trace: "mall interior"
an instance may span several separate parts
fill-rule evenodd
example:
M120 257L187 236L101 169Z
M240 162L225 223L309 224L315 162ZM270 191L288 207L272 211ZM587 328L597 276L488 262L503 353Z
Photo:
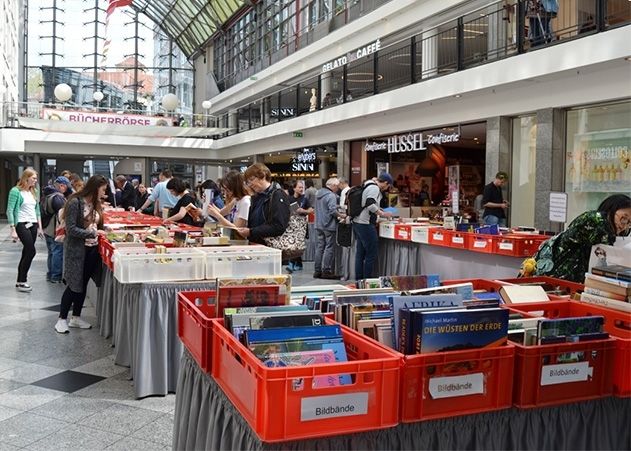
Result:
M570 223L611 196L631 194L631 0L27 0L0 0L0 274L0 386L0 449L631 449L631 307L631 277L622 296L626 310L613 310L618 334L608 329L610 318L604 313L606 339L586 342L603 348L572 348L554 355L529 353L544 368L572 364L590 376L560 382L535 382L536 401L517 400L519 347L511 351L510 372L505 354L462 363L450 358L421 363L416 375L403 354L395 372L376 336L347 339L349 390L343 381L317 390L317 375L327 375L326 366L282 376L245 357L249 350L235 339L235 349L208 318L219 312L219 278L261 275L257 272L210 275L212 256L201 261L203 277L180 277L166 268L154 279L143 253L121 274L126 249L111 244L112 256L98 244L103 262L100 280L89 283L82 317L93 326L60 334L54 329L66 285L50 282L50 258L46 240L37 238L27 293L13 287L24 246L13 238L11 192L29 167L38 173L38 193L67 170L86 182L96 174L113 181L120 174L151 189L165 169L192 187L262 162L281 186L305 180L326 191L327 180L344 178L352 188L388 172L393 180L380 205L400 218L379 226L379 251L374 273L365 277L439 275L441 281L472 281L474 290L490 289L480 280L514 279L542 241L518 255L506 239L489 250L457 228L434 236L432 227L448 217L482 226L484 190L501 173L500 198L507 202L505 232L535 231L542 240L568 231ZM336 243L334 270L340 281L312 278L319 250L313 215L308 220L303 272L291 272L292 302L303 303L315 292L324 299L354 282L355 245ZM439 367L445 369L443 382L457 386L474 381L470 392L434 395L419 388ZM218 297L209 314L196 301L182 308L181 292L214 292ZM280 250L269 277L288 274ZM111 222L135 221L137 217L110 211ZM510 400L504 403L499 388L507 379ZM595 355L611 360L600 375ZM461 412L437 400L469 406ZM172 258L190 265L195 257ZM420 393L413 408L407 398ZM545 317L542 307L530 316Z

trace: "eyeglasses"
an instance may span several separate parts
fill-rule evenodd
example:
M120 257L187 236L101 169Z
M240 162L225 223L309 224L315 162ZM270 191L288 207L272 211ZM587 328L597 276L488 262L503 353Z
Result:
M251 185L257 180L256 177L249 177L245 182L246 185L249 186Z
M616 214L616 217L622 225L628 225L631 223L631 219L628 215L624 214Z

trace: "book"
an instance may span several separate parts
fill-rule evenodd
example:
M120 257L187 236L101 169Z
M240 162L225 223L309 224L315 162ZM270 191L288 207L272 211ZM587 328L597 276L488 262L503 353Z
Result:
M187 212L187 214L191 216L191 217L195 223L199 223L203 222L204 219L202 210L191 203L184 207Z
M624 301L617 300L585 292L580 295L580 301L586 303L608 308L614 309L620 311L631 313L631 303Z
M231 323L232 315L236 314L277 312L279 313L293 311L300 311L305 312L309 310L306 305L278 305L274 306L266 306L244 307L232 307L224 308L223 312L224 322L224 327L229 330L231 329Z
M221 288L217 288L217 292L215 304L216 315L219 317L223 316L223 312L225 308L236 307L248 307L261 306L284 305L286 300L285 296L281 296L278 285L247 285L245 286L230 286Z
M448 293L446 294L438 294L416 295L407 296L399 295L392 295L388 296L388 301L390 305L390 310L392 314L391 328L393 333L392 342L395 349L399 349L400 345L399 340L399 327L400 321L399 317L401 309L425 308L438 307L447 308L460 307L464 304L461 294Z
M581 317L546 319L539 321L537 334L538 340L538 344L542 344L549 343L554 337L563 338L562 342L569 341L578 341L577 336L584 334L599 333L603 332L604 320L604 316L589 316L585 317Z
M507 343L509 311L500 307L495 309L465 310L448 310L413 312L412 329L414 337L414 353L429 353L479 348L498 347Z
M272 314L269 312L246 312L242 313L238 313L230 315L229 327L226 326L237 339L241 340L243 332L251 328L251 318L258 317L268 317ZM273 315L279 317L302 315L306 313L319 315L321 314L315 312L295 311L288 311L274 312Z
M387 300L383 302L374 302L362 304L348 304L348 323L342 323L356 330L357 330L356 322L362 315L366 313L370 313L380 311L385 311L387 316L390 317L389 303Z
M584 285L594 288L600 289L622 295L627 296L631 295L631 283L615 279L589 273L585 273L585 278Z
M505 304L513 304L529 302L542 302L550 300L544 289L538 285L505 285L500 288L499 292Z
M275 328L310 326L320 326L324 324L324 316L320 313L313 313L293 312L296 314L280 315L275 315L272 313L257 315L249 318L250 330L268 329Z
M246 346L263 362L269 359L270 354L317 351L322 350L331 350L334 354L336 363L347 361L347 355L340 325L326 325L318 326L296 327L276 329L246 330L244 334ZM352 384L351 376L346 374L337 375L340 385Z
M231 286L241 286L264 285L279 285L279 295L285 298L283 304L289 304L291 300L291 275L275 275L273 276L259 276L239 278L217 278L216 285L217 297L219 297L222 289Z
M377 324L374 326L375 330L375 335L377 340L384 345L390 347L388 348L394 349L392 339L392 330L390 324Z
M620 281L631 282L631 267L620 265L607 265L605 266L594 266L591 270L592 274L620 280Z
M444 285L436 287L431 287L422 289L412 290L402 292L403 295L416 295L439 294L443 294L452 293L459 294L463 300L472 300L474 297L473 288L473 284L469 282L465 283Z
M335 363L335 355L333 351L328 349L296 352L276 353L269 354L268 359L262 362L265 366L274 368L279 367L288 367L303 366L319 364L328 364ZM313 377L312 388L332 387L341 385L339 377L331 375ZM292 381L292 389L296 391L304 388L304 378L297 378Z
M631 296L626 296L619 294L603 290L600 290L596 288L589 287L585 287L584 293L594 295L611 299L620 301L627 302L631 301Z
M436 287L440 286L440 278L438 274L431 274L427 275L419 275L401 276L397 275L389 276L383 276L379 278L381 288L382 287L390 287L397 291L404 291Z
M374 339L377 339L376 330L375 326L382 325L386 325L390 328L390 318L372 319L363 319L357 321L357 331L362 334Z

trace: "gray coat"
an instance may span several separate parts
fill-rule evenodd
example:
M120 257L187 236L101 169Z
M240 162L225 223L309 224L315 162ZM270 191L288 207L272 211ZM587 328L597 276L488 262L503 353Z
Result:
M325 187L318 190L316 196L315 213L316 221L315 228L321 230L335 231L337 224L337 216L338 196L328 188Z
M85 253L85 238L95 238L96 235L94 231L85 229L83 212L85 204L83 198L75 198L66 203L65 207L64 216L66 220L66 235L64 241L63 279L72 292L79 293L83 292L83 280Z

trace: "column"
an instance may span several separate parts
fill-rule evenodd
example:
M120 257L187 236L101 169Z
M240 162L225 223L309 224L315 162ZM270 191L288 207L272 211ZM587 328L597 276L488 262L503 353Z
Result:
M235 134L239 131L237 130L238 124L238 111L230 111L228 114L228 128L230 128L229 135Z
M417 48L421 45L422 71L422 78L428 78L437 75L438 55L438 36L437 38L438 28L434 28L423 33L420 42L417 41Z
M350 182L350 142L346 141L337 141L337 156L336 160L337 164L337 172L338 176L342 176L347 178Z
M486 130L486 147L485 170L485 177L484 186L493 180L498 171L506 171L510 176L511 160L511 119L507 117L494 117L487 119ZM502 195L505 200L511 201L510 183L506 183L502 189ZM510 219L510 212L506 215Z
M331 96L332 97L334 97L332 92L331 92L332 86L332 77L331 72L327 72L327 73L322 74L321 81L321 92L318 94L320 95L321 105L323 100L327 93L331 93Z

